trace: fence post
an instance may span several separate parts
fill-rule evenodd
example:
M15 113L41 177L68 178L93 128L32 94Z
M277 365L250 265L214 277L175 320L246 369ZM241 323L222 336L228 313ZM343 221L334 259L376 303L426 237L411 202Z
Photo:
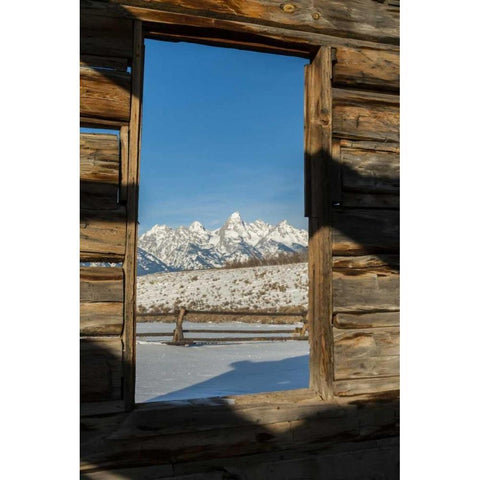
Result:
M183 307L181 307L178 316L176 320L176 327L174 331L173 340L173 342L181 342L184 340L183 329L183 320L186 313L186 309Z

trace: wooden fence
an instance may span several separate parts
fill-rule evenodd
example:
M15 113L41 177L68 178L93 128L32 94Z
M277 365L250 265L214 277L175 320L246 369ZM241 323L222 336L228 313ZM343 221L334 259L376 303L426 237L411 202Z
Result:
M307 320L305 311L286 313L288 312L270 312L272 313L253 311L206 311L188 310L183 307L175 314L176 318L176 325L173 332L137 332L137 338L142 337L167 337L171 336L172 340L164 343L175 345L185 345L195 343L245 342L246 341L275 341L298 340L308 340L307 331ZM204 328L194 329L183 329L183 323L188 314L197 314L215 316L246 316L269 317L301 317L304 326L292 329L280 329L276 330L258 329L245 330L241 329L208 329ZM256 334L257 336L250 336L246 337L240 336L206 338L208 337L192 337L186 338L186 333L216 333L243 334L247 335ZM172 313L137 313L137 318L148 317L159 317L172 316ZM270 334L267 336L258 336L258 334Z

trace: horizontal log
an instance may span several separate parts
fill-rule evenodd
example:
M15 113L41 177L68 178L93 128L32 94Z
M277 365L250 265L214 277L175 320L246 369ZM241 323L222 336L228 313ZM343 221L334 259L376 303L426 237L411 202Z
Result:
M123 303L119 302L97 302L93 303L80 303L80 334L83 336L121 335L123 328Z
M128 121L130 117L130 95L131 79L129 73L106 70L96 70L88 68L80 68L80 115L83 116L104 119L110 121Z
M400 376L393 376L391 377L382 377L363 379L353 379L334 381L334 392L336 396L343 397L356 396L362 394L367 394L390 391L398 391L400 388Z
M101 210L114 210L118 208L118 195L119 189L118 185L109 184L94 182L88 182L80 181L80 209Z
M80 417L90 417L100 415L105 415L115 413L120 413L125 411L125 403L121 400L114 401L107 401L80 403Z
M80 257L82 261L122 261L125 253L126 219L125 208L120 208L116 210L107 211L81 210L80 221Z
M114 267L80 267L80 302L123 302L123 272L122 268Z
M201 314L209 315L242 316L254 316L277 317L286 317L297 316L302 317L306 315L306 311L280 312L251 311L236 311L232 310L228 311L204 310L185 310L185 318L188 314L203 315ZM170 316L179 312L157 312L139 312L136 317L153 317Z
M102 15L94 15L91 11L87 12L81 9L80 14L80 51L82 55L89 55L109 57L120 57L130 59L132 58L133 21L131 19L115 18Z
M396 209L400 208L400 196L396 194L376 194L366 193L346 192L342 192L341 197L341 206L348 208L361 208Z
M345 191L356 192L381 193L393 193L398 194L400 186L400 159L398 153L367 150L361 149L341 148L342 189Z
M348 90L333 88L333 136L339 138L390 141L399 142L399 96Z
M333 307L334 313L346 313L376 311L399 311L399 275L394 273L384 274L366 273L362 275L353 276L345 275L343 273L333 272Z
M381 376L391 376L399 374L399 327L380 327L368 329L333 329L334 339L335 379L340 380L355 378L367 378Z
M258 0L246 2L209 0L205 1L193 0L179 2L172 0L154 2L148 1L123 2L119 5L90 1L84 5L88 10L100 14L134 17L146 23L147 32L161 32L162 24L192 25L202 28L214 27L231 31L249 32L270 37L288 37L291 41L329 45L347 44L356 45L381 43L398 45L399 33L399 8L365 0L318 0L313 4L296 3L282 5L265 0ZM349 15L345 15L346 8Z
M121 396L122 356L122 342L120 338L85 338L80 340L80 396L81 402L92 402L108 400L119 400Z
M93 134L88 134L82 133L80 136L80 207L84 209L115 209L118 205L117 201L120 176L120 157L119 140L117 135Z
M339 313L334 316L334 326L339 329L357 329L368 328L391 327L400 327L400 312L378 312L376 313L355 314Z
M126 71L130 61L126 58L116 57L109 57L94 55L80 55L80 67L100 68L104 68L116 70L121 71Z
M84 115L80 115L80 126L83 128L97 128L113 130L120 130L120 128L128 125L128 121L121 121L109 119L105 119L86 116Z
M354 442L355 448L363 448L361 442L376 434L375 446L380 436L398 435L398 399L383 398L378 403L370 396L366 401L360 397L354 401L338 399L334 402L323 402L310 391L309 397L293 402L286 400L291 392L274 392L280 402L264 400L262 404L252 404L251 396L234 397L235 401L227 403L210 399L208 404L191 401L182 405L173 405L166 402L140 405L128 414L118 416L119 420L114 423L108 419L86 418L81 420L87 431L98 427L99 422L108 421L108 434L101 435L101 450L95 440L83 446L82 469L85 475L102 470L164 465L174 462L176 474L189 470L188 461L200 461L203 465L211 459L225 467L227 457L243 457L241 460L252 459L252 463L257 464L255 457L245 457L247 455L278 451L283 457L303 447L311 453L313 443L317 450L327 448L330 454L336 444L343 452L346 442ZM137 477L132 470L127 476ZM199 462L191 466L198 468ZM269 478L261 474L258 478Z
M362 274L367 270L371 272L399 271L399 255L377 254L379 255L351 256L333 256L333 267L334 271L338 271L347 274Z
M174 330L173 330L169 332L136 332L136 336L137 338L154 337L172 337L174 334Z
M343 86L357 88L369 88L374 89L398 91L400 86L400 56L398 51L393 51L365 48L355 48L340 46L336 48L336 59L333 70L333 84L336 86Z
M257 341L255 342L270 341L282 341L297 340L301 341L304 340L308 340L308 336L303 336L297 335L299 336L288 336L290 337L282 336L256 337L234 337L214 338L202 337L186 338L182 341L174 342L167 342L170 344L175 345L179 345L186 344L194 342L201 343L213 343L232 342Z
M373 152L390 152L400 154L400 147L398 143L392 142L367 141L359 140L342 139L340 142L340 147L345 148L365 150L369 150Z
M116 441L127 440L131 438L142 438L155 437L160 435L165 436L182 433L192 433L202 431L214 431L221 428L233 428L245 426L268 425L314 419L319 419L336 421L347 416L353 408L339 408L334 405L322 403L318 398L316 402L309 401L306 405L287 401L280 404L266 402L253 405L240 405L234 402L229 404L207 405L172 406L165 403L156 408L149 404L144 404L134 411L111 438Z
M114 184L118 185L120 176L120 155L119 136L111 134L100 134L80 133L80 177L81 181L105 183Z
M332 212L333 234L333 251L334 255L357 255L377 253L397 253L399 250L399 210L334 208Z

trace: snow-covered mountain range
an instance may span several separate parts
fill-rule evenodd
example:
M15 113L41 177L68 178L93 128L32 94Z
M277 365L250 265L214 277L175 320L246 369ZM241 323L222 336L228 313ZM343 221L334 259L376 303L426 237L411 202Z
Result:
M172 228L165 225L156 225L139 237L138 244L139 248L138 257L138 275L160 272L212 268L220 267L231 261L247 260L252 257L262 258L274 256L283 253L292 253L306 249L308 242L308 235L306 230L298 229L292 226L285 220L276 225L272 225L260 220L250 223L244 222L238 212L234 212L220 229L207 230L200 222L196 221L187 227L183 226Z

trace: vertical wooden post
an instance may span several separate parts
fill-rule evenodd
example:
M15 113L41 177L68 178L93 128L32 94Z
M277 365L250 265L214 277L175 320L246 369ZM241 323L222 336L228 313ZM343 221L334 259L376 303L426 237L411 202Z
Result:
M180 342L184 340L183 329L183 323L184 317L186 313L186 309L183 307L181 307L178 315L176 321L176 327L174 332L173 341L174 342Z
M125 260L123 264L125 288L124 303L124 328L123 332L124 354L123 358L124 372L124 397L126 410L131 410L135 403L135 367L136 321L135 317L136 307L136 272L137 264L136 259L137 237L139 167L141 120L142 92L143 88L143 41L142 22L135 19L133 34L133 56L131 76L131 103L128 144L128 162L126 188L126 206L127 216Z
M128 144L129 128L126 124L120 128L120 151L121 159L120 184L119 199L120 203L126 203L127 199L128 175L128 161L129 149Z
M323 399L333 399L333 372L332 289L332 260L330 175L332 158L332 94L331 90L332 60L331 47L321 47L311 64L306 67L305 92L305 162L306 214L309 218L309 307L310 373L310 387L319 393Z

